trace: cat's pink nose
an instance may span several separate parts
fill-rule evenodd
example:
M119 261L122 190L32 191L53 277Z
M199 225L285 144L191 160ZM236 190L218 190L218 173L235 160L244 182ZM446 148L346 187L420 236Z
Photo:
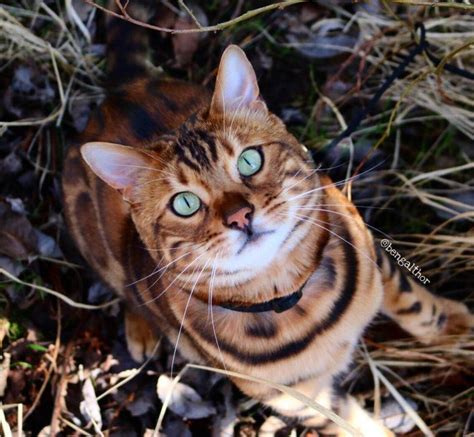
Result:
M241 230L243 230L249 227L251 218L252 209L249 207L242 207L237 211L233 213L226 218L226 222L228 226L236 227Z

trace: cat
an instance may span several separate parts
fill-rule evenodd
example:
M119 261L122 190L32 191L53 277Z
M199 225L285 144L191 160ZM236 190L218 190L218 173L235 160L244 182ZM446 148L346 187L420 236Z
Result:
M63 173L64 210L68 227L82 255L99 276L126 302L125 326L129 350L137 362L151 354L160 336L165 336L187 360L223 368L290 386L336 413L366 437L394 435L339 388L336 381L350 366L354 349L367 326L379 311L394 319L402 328L428 344L443 335L465 333L473 326L473 318L464 304L435 296L395 264L375 242L355 207L313 162L307 149L290 134L281 120L268 109L259 92L256 75L243 50L232 44L222 54L213 93L198 85L159 77L148 71L146 63L147 41L145 30L118 19L108 19L108 94L78 139L69 146ZM347 432L297 400L266 385L232 377L234 384L245 394L256 399L283 418L340 435ZM147 4L135 3L129 7L138 18L148 18Z

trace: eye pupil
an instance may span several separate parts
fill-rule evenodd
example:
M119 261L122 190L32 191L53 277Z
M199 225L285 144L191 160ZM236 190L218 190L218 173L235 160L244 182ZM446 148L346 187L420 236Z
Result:
M192 208L191 207L186 195L184 195L183 198L186 203L188 207L188 208Z

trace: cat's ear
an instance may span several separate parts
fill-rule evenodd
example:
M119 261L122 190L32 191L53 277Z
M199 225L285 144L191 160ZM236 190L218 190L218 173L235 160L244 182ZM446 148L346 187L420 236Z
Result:
M212 114L220 113L225 114L240 109L251 108L266 111L266 106L259 96L260 95L255 72L253 68L242 49L235 45L230 45L225 50L221 58L216 80L216 84L211 103L210 112Z
M83 145L80 150L83 158L93 172L110 186L121 192L125 200L134 203L134 189L139 183L140 174L143 174L144 170L151 167L150 158L148 155L134 148L105 142L91 142Z

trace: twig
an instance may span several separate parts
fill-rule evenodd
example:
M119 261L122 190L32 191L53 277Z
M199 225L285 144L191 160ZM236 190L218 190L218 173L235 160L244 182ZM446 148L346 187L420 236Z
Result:
M61 309L59 299L57 302L57 327L56 340L55 340L53 356L49 367L47 371L46 376L43 382L33 403L30 408L24 416L23 420L25 421L33 412L37 406L50 379L52 373L56 366L56 363L59 352L60 346L61 322Z
M449 8L461 9L470 11L474 11L474 5L470 4L461 3L455 2L439 2L435 0L430 1L422 0L389 0L390 2L403 4L405 5L428 6L434 7Z
M430 437L434 437L434 434L430 430L426 424L419 415L403 397L396 389L388 379L375 366L373 369L377 374L378 377L383 383L391 394L399 404L405 412L415 423L418 427L426 436Z
M0 422L1 428L5 437L13 437L13 435L10 427L7 421L1 404L0 405Z
M70 341L67 345L66 349L64 353L64 359L63 363L61 367L61 374L59 382L57 385L55 398L54 403L53 412L50 425L50 435L55 437L59 430L59 422L64 401L65 393L67 389L69 364L70 358L73 353L74 341Z
M61 416L59 419L63 422L68 426L78 432L79 434L87 436L91 436L93 435L80 428L72 422L68 420Z
M123 385L127 383L136 376L143 371L143 370L156 355L156 353L160 344L159 340L154 347L153 351L147 359L138 369L134 369L129 376L124 379L118 383L114 385L96 397L97 401L101 400L103 398L117 389Z
M103 309L111 306L117 303L120 300L117 298L103 304L97 305L93 305L77 302L62 294L56 291L46 287L31 283L23 281L2 268L0 268L0 274L2 274L11 280L17 283L46 293L54 296L61 300L67 304L73 307L78 308L89 310L94 310Z
M115 17L139 26L149 29L173 34L184 33L211 32L221 31L236 24L250 19L263 13L278 9L283 9L289 6L296 4L308 2L308 0L288 0L272 4L251 10L233 19L209 26L201 26L197 28L183 29L174 29L157 26L138 20L130 16L126 10L120 4L119 8L122 13L118 13L99 5L91 0L83 0L88 4L102 11Z
M194 14L192 10L188 7L184 1L185 0L178 0L178 2L180 5L189 15L199 29L202 29L202 25Z

